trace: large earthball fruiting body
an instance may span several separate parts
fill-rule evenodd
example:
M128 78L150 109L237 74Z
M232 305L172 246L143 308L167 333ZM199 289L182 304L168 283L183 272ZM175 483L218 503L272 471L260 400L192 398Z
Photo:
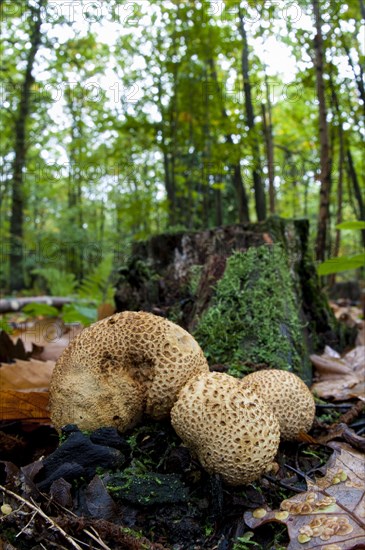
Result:
M52 421L57 429L68 423L77 424L80 429L88 430L106 426L115 426L122 431L136 424L144 412L156 419L167 417L183 385L195 375L209 370L207 362L199 345L189 333L177 325L164 318L145 312L122 312L100 321L85 329L73 339L57 361L51 382L50 393L50 408Z
M278 419L280 425L281 437L284 440L294 440L298 439L300 433L309 431L312 426L315 415L315 402L312 394L306 385L298 376L291 372L275 369L267 369L254 372L244 377L241 382L244 388L251 387L265 402L272 410L275 415Z
M266 471L271 469L278 447L280 438L279 425L275 416L258 395L250 388L243 388L238 379L225 374L215 372L200 374L183 387L171 412L172 425L184 444L195 454L208 473L220 474L227 483L233 485L245 484L257 479Z

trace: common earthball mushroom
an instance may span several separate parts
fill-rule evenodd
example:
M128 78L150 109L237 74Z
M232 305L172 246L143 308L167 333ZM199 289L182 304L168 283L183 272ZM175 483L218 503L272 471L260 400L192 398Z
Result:
M51 418L56 428L60 429L65 424L77 424L80 429L94 429L105 426L115 426L122 431L136 424L144 412L156 419L167 417L182 386L192 377L202 372L208 372L209 368L203 353L195 339L186 331L177 325L166 319L146 312L122 312L102 320L85 329L73 339L57 361L52 377L50 389L50 404Z
M301 432L305 432L309 431L313 423L315 414L315 402L313 396L308 388L305 384L298 376L291 372L275 369L267 369L254 372L244 377L241 381L244 388L251 387L265 402L271 408L278 420L280 425L281 437L284 440L296 440Z
M245 484L255 480L271 469L278 448L280 437L279 425L275 416L258 395L250 388L243 388L238 379L223 373L214 372L200 374L186 384L182 389L176 402L171 411L171 419L173 427L183 442L197 457L207 472L220 474L227 483L233 485Z

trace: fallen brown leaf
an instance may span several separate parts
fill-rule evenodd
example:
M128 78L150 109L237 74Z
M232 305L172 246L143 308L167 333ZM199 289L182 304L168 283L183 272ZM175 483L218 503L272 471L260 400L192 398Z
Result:
M48 392L24 392L10 390L6 391L0 391L0 420L37 420L37 422L43 421L49 421L48 403L49 397Z
M82 325L78 324L66 326L61 319L55 318L45 318L25 323L22 327L17 329L12 335L12 339L20 339L26 351L32 352L32 357L45 361L50 360L56 361L63 351L71 341L82 329Z
M51 377L55 363L52 361L45 362L32 359L27 361L17 359L14 363L0 366L0 420L25 420L36 419L40 421L48 420L49 416L48 407L48 390Z
M328 445L335 450L325 467L326 473L322 478L307 482L308 490L282 502L279 510L272 510L268 508L262 508L244 513L245 523L251 528L255 528L272 521L281 523L287 526L290 542L286 550L350 550L354 548L363 548L365 544L365 499L364 495L365 481L364 454L353 449L345 443L332 443Z
M40 361L33 359L26 361L18 359L13 363L0 366L0 386L2 391L8 390L27 391L44 391L48 389L55 362L53 361Z
M316 368L316 375L317 381L313 384L311 389L313 393L323 398L333 398L336 400L345 400L353 398L358 398L365 401L365 370L364 366L365 352L365 346L358 346L341 358L339 354L328 346L326 346L324 355L311 355L311 360Z

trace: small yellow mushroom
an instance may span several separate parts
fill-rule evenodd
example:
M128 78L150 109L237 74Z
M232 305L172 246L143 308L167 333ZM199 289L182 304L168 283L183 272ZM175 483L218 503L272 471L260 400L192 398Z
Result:
M12 513L13 511L12 507L8 504L2 504L2 506L0 508L2 514L4 515L8 515Z

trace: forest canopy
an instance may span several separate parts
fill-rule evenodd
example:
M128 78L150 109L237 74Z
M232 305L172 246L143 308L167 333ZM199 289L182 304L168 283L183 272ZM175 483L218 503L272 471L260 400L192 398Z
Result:
M164 231L204 229L225 224L262 220L274 214L286 217L306 217L311 221L312 238L317 260L361 250L360 232L339 232L334 226L346 220L365 219L361 146L364 138L365 91L362 68L364 59L363 41L365 8L363 0L231 1L150 0L146 1L90 1L4 0L0 2L2 32L1 45L1 210L2 260L0 283L2 289L15 290L34 287L37 271L54 269L79 280L108 257L117 266L125 261L131 242Z

